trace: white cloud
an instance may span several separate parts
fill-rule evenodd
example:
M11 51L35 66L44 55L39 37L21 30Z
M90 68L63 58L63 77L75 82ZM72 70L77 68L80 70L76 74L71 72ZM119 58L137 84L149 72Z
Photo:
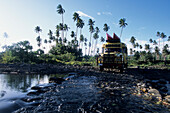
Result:
M98 11L97 15L101 15L100 11L99 13Z
M110 12L97 12L97 15L112 15L112 13Z
M138 30L145 30L147 28L143 27L139 27L141 28L138 28Z
M113 25L116 27L119 27L119 24L114 22L113 21Z
M103 15L112 15L112 13L110 12L102 12Z
M81 16L88 17L92 19L95 19L93 17L86 14L80 11L75 11Z

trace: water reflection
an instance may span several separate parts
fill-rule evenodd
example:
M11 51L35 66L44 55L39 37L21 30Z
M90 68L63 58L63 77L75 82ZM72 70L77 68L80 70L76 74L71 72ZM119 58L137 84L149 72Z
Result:
M26 92L28 88L36 85L37 84L42 84L50 82L48 80L49 76L45 75L16 75L4 74L0 74L0 91L4 90L5 91L13 91L22 92Z
M56 76L60 77L63 75L18 75L4 74L0 74L0 113L10 113L20 108L25 106L25 103L22 101L21 100L25 95L30 88L30 87L34 86L38 84L42 84L49 83L49 77L52 76Z

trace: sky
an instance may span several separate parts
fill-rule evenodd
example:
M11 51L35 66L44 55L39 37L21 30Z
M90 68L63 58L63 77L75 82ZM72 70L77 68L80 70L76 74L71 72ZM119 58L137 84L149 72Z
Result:
M99 36L102 36L106 38L106 33L102 30L105 23L109 25L110 29L109 28L108 34L112 36L115 32L119 37L121 29L119 26L119 21L121 18L125 18L128 25L123 29L123 33L121 39L121 40L127 44L128 48L133 48L129 41L132 36L136 38L138 43L142 45L149 43L149 39L151 38L154 40L160 41L156 35L157 31L164 32L167 37L170 36L170 12L169 14L170 9L169 4L170 6L170 0L26 0L0 0L0 51L2 51L1 47L6 44L11 45L12 43L16 43L20 41L28 40L36 51L37 47L36 37L39 35L35 31L35 27L39 25L42 30L41 37L44 41L44 39L49 39L47 35L50 29L55 33L55 26L62 22L61 17L56 11L57 5L61 4L65 10L64 17L64 23L68 25L70 28L67 34L67 39L71 40L70 35L71 31L76 31L76 27L75 23L72 18L73 18L73 13L77 12L85 22L85 26L83 28L82 33L88 40L90 36L89 30L88 21L91 17L95 22L95 27L99 27L100 31ZM4 35L5 31L8 35L8 38L4 39ZM168 37L164 39L164 44L168 43L167 41ZM101 48L102 43L98 42L98 47ZM163 45L163 41L161 38L161 48Z

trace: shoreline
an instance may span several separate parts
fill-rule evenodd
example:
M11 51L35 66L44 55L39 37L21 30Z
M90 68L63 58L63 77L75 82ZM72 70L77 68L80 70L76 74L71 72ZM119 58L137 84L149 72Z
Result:
M97 84L95 86L99 88L101 90L97 93L101 93L102 97L98 98L98 99L97 103L93 103L93 105L94 109L99 110L99 106L97 107L96 108L96 104L105 104L102 106L109 107L114 107L114 111L115 110L124 110L120 107L124 107L127 109L123 109L126 111L129 109L133 111L133 110L138 111L139 109L143 110L148 109L154 110L154 109L158 110L159 109L167 111L168 109L163 107L162 105L166 106L170 109L170 103L167 102L166 97L169 99L169 95L165 95L167 88L166 90L165 83L166 81L170 81L169 77L169 70L151 69L147 69L131 68L127 69L122 73L106 70L108 71L101 72L96 68L88 66L82 66L60 65L50 65L52 64L34 65L23 64L17 65L12 64L14 65L9 64L11 65L0 65L0 73L1 71L2 73L3 69L12 70L7 72L10 73L14 71L15 73L16 69L22 70L23 73L19 73L22 74L27 74L23 71L27 72L29 70L33 70L34 74L41 72L41 74L67 73L74 72L78 74L77 79L79 79L79 77L93 77L93 76L97 78L97 81L93 84ZM41 97L41 101L42 101L46 98L54 98L57 93L55 90L46 90L48 91L43 93L43 97ZM31 109L37 109L37 107L35 106L31 108L22 108L16 111L17 112L31 111ZM112 103L113 106L107 105L107 103L111 101L115 101L115 99L119 99L118 100L123 103L115 102L117 103ZM82 107L81 112L83 108L84 110L85 111L90 112L88 107L82 106ZM48 106L43 105L40 101L39 106L40 106L44 108L48 108ZM52 95L54 96L50 97L44 96L47 94L45 93L54 94ZM53 89L56 89L58 87L62 87L63 84L53 87ZM161 90L165 91L165 93L162 93ZM69 82L69 79L64 82ZM152 107L147 105L152 104ZM113 109L110 109L110 113L113 110ZM135 108L131 106L136 106L136 108ZM140 101L142 103L137 103ZM74 78L71 79L74 81ZM160 81L155 81L155 80L159 80ZM126 102L128 102L128 106ZM49 101L45 102L48 103ZM46 111L47 109L43 110ZM104 98L104 100L101 99ZM52 107L54 107L53 104Z

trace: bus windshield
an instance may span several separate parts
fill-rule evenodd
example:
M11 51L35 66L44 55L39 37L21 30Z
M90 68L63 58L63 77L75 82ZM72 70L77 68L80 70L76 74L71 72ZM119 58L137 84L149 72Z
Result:
M108 52L116 52L114 51L118 52L121 52L121 48L105 48L105 53Z

